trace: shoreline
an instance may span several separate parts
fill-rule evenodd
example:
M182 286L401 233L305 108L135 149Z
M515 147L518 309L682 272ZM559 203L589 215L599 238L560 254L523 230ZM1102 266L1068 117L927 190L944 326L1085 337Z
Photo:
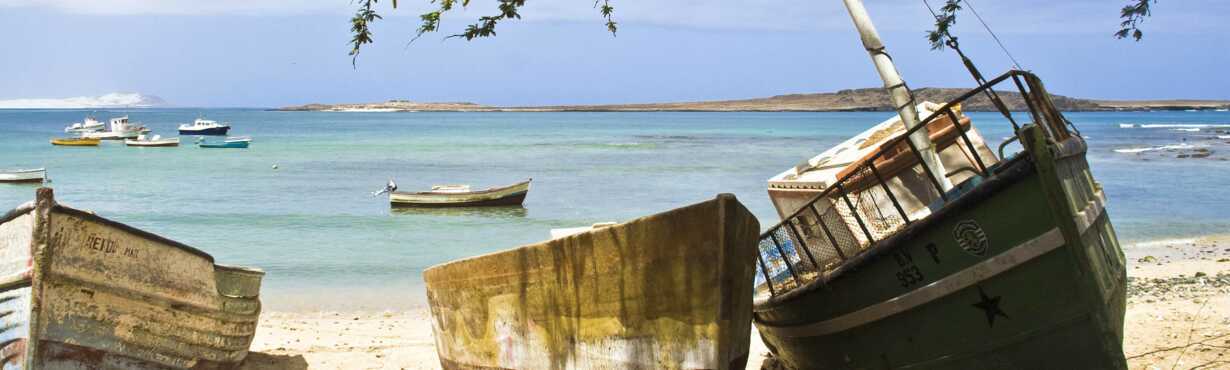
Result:
M1213 367L1230 365L1230 234L1213 235L1139 242L1124 245L1129 281L1124 348L1131 369ZM263 313L249 356L242 370L363 368L368 369L439 369L439 363L432 334L430 313L426 307L378 311L270 311ZM767 350L753 328L748 369L758 369Z

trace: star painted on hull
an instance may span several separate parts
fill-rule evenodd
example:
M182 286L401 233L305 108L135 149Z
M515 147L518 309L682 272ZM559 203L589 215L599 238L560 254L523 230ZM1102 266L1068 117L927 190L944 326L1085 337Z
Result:
M985 312L989 327L993 327L996 316L1003 316L1006 320L1010 318L1000 307L1001 296L992 297L987 295L979 285L978 290L980 297L980 301L971 305L972 306Z

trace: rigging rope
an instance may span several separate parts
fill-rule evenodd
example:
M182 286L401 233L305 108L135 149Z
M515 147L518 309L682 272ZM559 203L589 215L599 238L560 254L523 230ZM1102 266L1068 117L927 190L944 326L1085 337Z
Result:
M1019 70L1024 70L1002 42L974 8L971 0L964 0L971 12L975 16L996 42L1001 49L1012 62L1015 67Z
M994 32L976 10L970 0L962 0L982 25L986 31L990 34L997 44L1007 57L1011 60L1014 67L1019 70L1025 70L1018 62ZM928 0L922 0L928 10L933 16L933 17L938 19L939 16L930 4ZM951 35L947 35L951 39L952 39Z

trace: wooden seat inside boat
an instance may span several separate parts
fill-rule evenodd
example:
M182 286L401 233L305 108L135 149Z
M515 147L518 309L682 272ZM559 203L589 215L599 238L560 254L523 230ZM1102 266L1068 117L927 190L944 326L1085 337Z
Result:
M907 138L902 130L897 136L889 140L859 160L851 163L838 173L836 177L840 179L854 173L846 182L844 186L853 191L863 190L878 184L875 174L868 171L859 171L865 169L864 164L871 160L880 177L887 179L895 177L904 171L920 164L919 158L913 154ZM969 131L972 126L971 118L959 113L955 113L959 115L958 124L953 124L951 117L946 115L935 118L926 125L929 139L933 144L937 152L942 152L958 141L962 133ZM960 150L968 157L967 149L961 146Z

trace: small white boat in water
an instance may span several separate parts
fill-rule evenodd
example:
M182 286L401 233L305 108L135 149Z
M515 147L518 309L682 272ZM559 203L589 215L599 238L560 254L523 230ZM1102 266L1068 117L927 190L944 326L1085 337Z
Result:
M1121 128L1134 128L1135 126L1135 124L1127 123L1123 123L1119 124L1120 129Z
M81 137L108 140L115 140L136 138L142 134L151 131L144 126L137 123L129 123L129 116L124 116L110 119L109 124L109 130L96 132L86 132L82 133Z
M155 135L152 137L147 137L144 135L140 135L135 139L126 139L124 144L128 146L145 147L175 147L179 145L180 141L179 137L173 138L163 138L159 135Z
M40 183L46 180L46 172L45 168L38 168L36 169L26 169L0 170L0 183L11 183L36 182Z
M230 128L228 124L202 118L197 118L192 124L183 124L178 127L179 133L181 135L226 135Z
M88 116L81 122L77 122L65 127L64 132L69 133L74 133L95 132L103 130L105 126L104 123L92 116Z

